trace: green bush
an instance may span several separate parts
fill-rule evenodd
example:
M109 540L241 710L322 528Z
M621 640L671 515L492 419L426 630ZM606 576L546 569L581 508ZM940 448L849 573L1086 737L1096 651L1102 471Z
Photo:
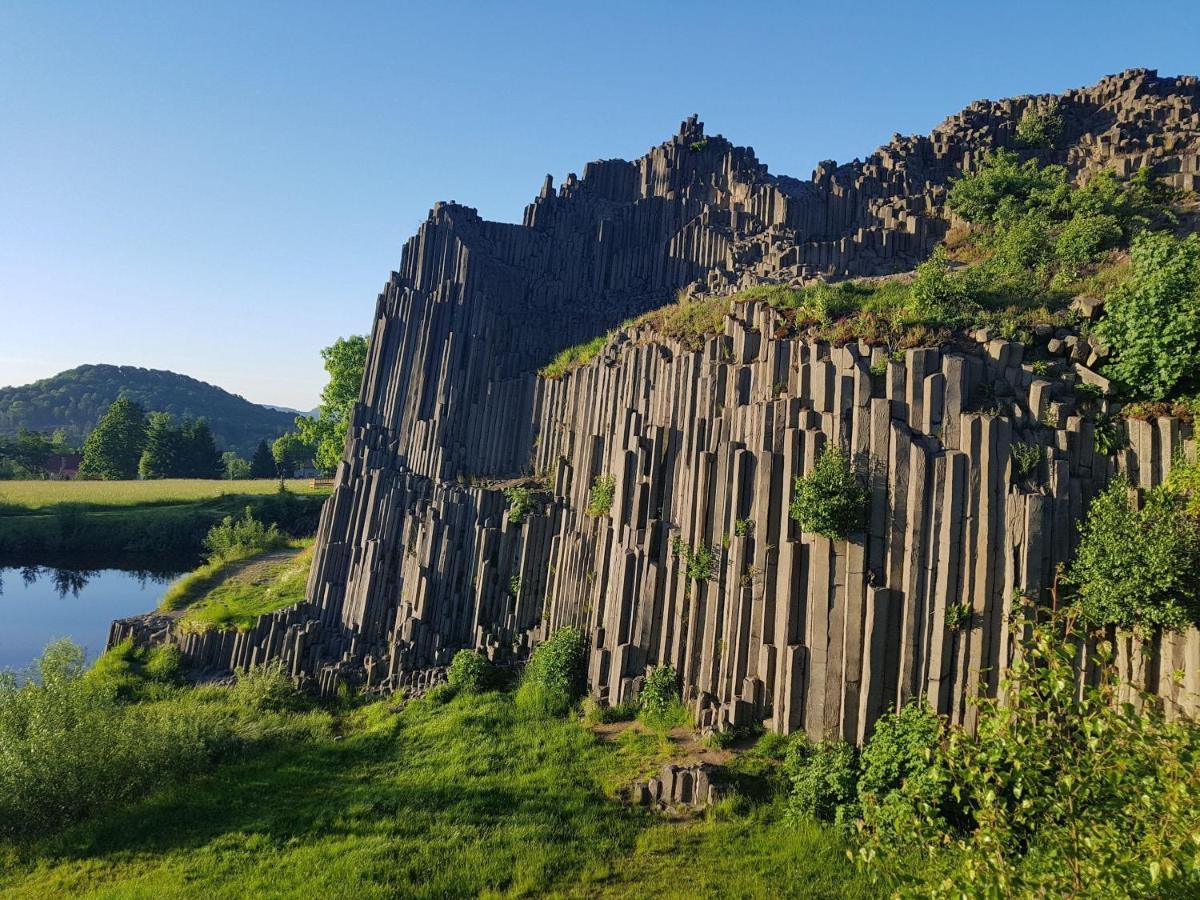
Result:
M566 714L577 701L583 697L587 689L587 640L582 631L572 626L561 629L535 648L525 668L515 700L521 710L534 715L557 716Z
M941 248L937 248L932 256L918 267L911 287L912 307L913 314L922 321L934 323L958 323L977 306L971 286L966 277L950 268L949 262Z
M1092 501L1067 580L1077 588L1079 607L1086 621L1095 625L1113 624L1125 628L1144 626L1179 630L1197 621L1200 610L1200 526L1187 509L1187 499L1164 484L1147 492L1142 510L1135 509L1129 498L1129 483L1118 478Z
M866 489L861 486L853 472L845 455L832 444L828 444L811 472L806 476L796 478L794 498L790 506L790 514L804 531L820 534L832 540L841 540L861 528L865 519L868 496Z
M147 652L143 670L146 677L152 681L166 683L176 683L182 679L183 669L182 653L175 644L153 646Z
M1061 216L1069 209L1071 190L1066 170L1061 166L1040 166L1036 158L1022 162L1015 153L1001 149L989 155L979 169L954 181L948 196L948 204L955 213L970 222L989 225L1011 224L1031 211L1039 211L1047 215Z
M126 642L107 653L87 672L82 649L66 641L49 645L25 681L10 672L0 673L0 836L22 839L53 831L111 805L142 796L153 787L198 773L247 744L280 734L280 718L257 711L247 717L248 697L244 688L183 689L166 683L176 677L178 658L173 651L141 650Z
M248 506L240 520L229 515L211 528L203 543L211 561L236 559L287 545L287 538L273 522L269 527L254 517L253 509Z
M859 815L857 788L859 773L858 751L853 745L841 740L827 740L815 745L807 742L798 742L788 767L792 785L787 805L788 815L794 820L814 819L834 823L840 827L848 829Z
M523 525L533 510L535 505L534 493L531 489L522 487L512 487L504 490L505 496L509 504L507 515L508 520L512 525Z
M1039 149L1055 149L1063 136L1064 123L1056 100L1045 107L1039 107L1032 104L1026 107L1017 125L1016 132L1017 143L1022 146Z
M876 723L871 737L861 752L858 794L862 815L868 827L876 831L893 831L906 827L909 804L918 797L931 808L946 811L954 806L945 778L935 762L944 734L944 721L923 704L912 701L898 711L882 716Z
M299 709L307 705L305 696L296 686L281 662L277 661L236 671L236 683L231 690L237 701L248 708L262 711L273 710Z
M1020 442L1014 442L1010 447L1010 453L1012 458L1014 470L1018 478L1024 478L1036 472L1044 458L1043 449L1039 445Z
M679 725L689 724L691 720L690 712L682 702L679 691L677 674L672 666L666 664L649 669L639 697L639 718L651 727L667 729Z
M490 683L491 665L485 656L472 649L464 649L457 652L453 658L447 674L448 683L460 692L473 693L483 690Z
M1089 263L1095 260L1101 253L1118 245L1123 236L1120 224L1115 216L1106 214L1087 214L1077 213L1059 229L1053 245L1054 257L1062 272L1072 277L1076 276Z
M606 515L610 512L614 499L616 482L612 475L605 474L596 476L590 489L587 510L588 515L601 516Z
M906 780L886 821L865 820L859 860L910 896L1119 897L1197 896L1200 872L1196 863L1200 816L1200 728L1188 721L1167 722L1153 701L1139 708L1120 702L1111 646L1102 640L1096 647L1097 677L1079 688L1075 667L1080 639L1069 612L1018 610L1010 632L1020 644L1002 680L1004 701L980 699L976 734L954 726L943 740L935 742L927 774ZM954 798L954 816L935 800L937 796ZM932 802L927 788L931 777L938 782Z
M1192 234L1182 241L1165 232L1144 232L1135 238L1131 249L1132 279L1108 296L1098 330L1113 353L1106 372L1131 398L1163 401L1174 394L1200 388L1200 235Z

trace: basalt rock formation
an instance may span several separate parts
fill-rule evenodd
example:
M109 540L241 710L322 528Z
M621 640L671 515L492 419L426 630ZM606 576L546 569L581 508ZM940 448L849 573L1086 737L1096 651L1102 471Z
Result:
M983 333L948 348L908 350L902 361L857 343L837 348L788 336L775 311L762 304L733 302L723 330L696 348L661 339L646 326L619 329L597 360L555 381L535 376L556 351L670 301L677 292L728 294L748 284L891 274L919 264L951 224L943 208L947 184L993 148L1013 145L1020 114L1055 97L976 102L926 136L895 138L861 163L822 163L808 182L770 174L750 150L706 134L695 118L640 160L593 162L555 191L549 177L519 225L486 222L467 207L440 203L403 250L401 264L379 296L366 375L333 493L322 516L306 604L265 617L247 633L169 634L196 664L224 669L278 658L328 692L343 678L394 689L425 678L464 646L512 663L558 626L577 625L591 635L590 688L611 703L636 696L647 666L671 663L700 722L715 727L760 719L778 730L862 739L882 710L918 695L957 721L971 722L971 695L992 690L1009 651L1006 617L1015 590L1035 598L1050 589L1056 564L1069 559L1088 500L1118 470L1145 488L1160 481L1178 452L1196 453L1191 426L1174 419L1129 423L1130 448L1113 457L1099 457L1075 387L1100 380L1077 341L1046 335L1079 358L1058 378L1041 377L1023 359L1025 347ZM1109 166L1124 176L1146 165L1180 189L1200 189L1200 82L1137 69L1056 98L1066 127L1056 158L1077 175ZM787 513L793 477L807 472L827 441L846 449L871 488L866 531L843 542L800 533ZM1200 690L1200 634L1159 638L1147 656L1126 640L1120 650L1126 671L1177 709L1193 709ZM503 487L533 475L542 480L535 511L519 524L508 520ZM1018 441L1042 449L1037 472L1019 476L1009 450ZM613 479L613 503L589 515L589 492L598 477ZM710 549L711 571L688 571L687 550ZM111 639L138 632L136 622L117 622Z

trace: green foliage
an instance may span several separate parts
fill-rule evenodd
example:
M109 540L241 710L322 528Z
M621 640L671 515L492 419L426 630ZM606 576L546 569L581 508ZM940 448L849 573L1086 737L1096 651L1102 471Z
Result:
M1103 252L1117 246L1124 237L1120 224L1115 216L1104 214L1092 215L1077 213L1059 229L1053 245L1053 255L1065 273L1072 277L1076 276Z
M1105 372L1133 399L1164 400L1178 392L1193 391L1200 387L1200 235L1192 234L1182 241L1163 231L1139 234L1132 244L1132 279L1109 295L1098 330L1114 355Z
M256 479L265 479L275 477L277 470L276 462L271 448L266 441L260 441L255 450L250 462L249 478Z
M335 470L344 452L353 407L360 394L368 353L368 342L365 336L353 335L345 338L339 338L331 345L322 349L321 353L329 379L322 391L321 400L316 417L298 416L294 419L295 430L276 440L272 453L277 464L287 473L303 467L310 461L320 471L327 474Z
M814 745L806 741L797 742L793 757L788 763L792 786L788 802L788 815L794 822L809 819L834 823L847 831L859 814L857 787L859 772L858 752L853 745L841 740L826 740Z
M518 709L536 716L562 716L587 692L587 638L578 628L568 627L559 630L535 648L524 671L516 698Z
M205 382L171 372L145 369L132 366L84 365L21 387L0 387L0 435L16 435L22 428L49 434L61 430L64 444L78 447L96 426L103 413L122 395L144 408L170 414L178 420L204 418L211 425L217 446L249 455L259 440L271 440L290 426L292 414L260 406Z
M293 557L259 559L253 556L243 562L220 561L207 564L173 585L164 596L162 603L167 608L188 607L180 625L189 630L206 630L210 628L245 630L255 625L261 615L291 606L306 599L307 583L313 553L310 547Z
M516 525L523 525L535 507L535 494L533 490L523 487L512 487L505 489L504 493L509 505L507 516L509 523Z
M913 798L919 798L933 808L947 811L954 807L946 783L934 760L946 730L943 720L922 703L910 702L898 711L886 714L876 722L873 733L861 752L857 791L862 815L867 827L877 835L890 831L894 833L906 827Z
M611 331L590 340L568 347L557 353L550 363L538 371L539 376L550 379L560 379L575 369L588 364L598 357L600 353L615 334L615 331Z
M1015 153L1001 149L989 155L977 170L954 181L948 196L948 205L954 213L971 222L988 225L1011 224L1031 212L1061 215L1069 208L1070 187L1065 167L1054 165L1042 167L1035 158L1022 162Z
M651 727L668 729L677 725L689 724L691 720L690 713L681 701L678 685L678 677L673 667L667 664L648 669L643 687L639 695L639 718Z
M841 540L861 528L865 518L868 496L866 489L861 486L853 472L845 455L834 445L828 444L809 475L796 478L794 496L790 506L790 514L804 531L820 534L832 540Z
M165 413L150 413L138 467L138 475L144 479L177 478L216 478L224 471L221 458L216 449L212 433L206 422L186 420L178 427L174 426L172 417Z
M1119 419L1108 415L1097 417L1093 423L1093 429L1095 448L1096 452L1103 456L1112 456L1126 445L1126 435L1122 424Z
M1111 646L1102 640L1096 649L1097 677L1079 686L1075 671L1080 635L1069 613L1019 610L1011 631L1020 646L1002 680L1004 700L980 699L977 733L951 727L946 738L933 743L930 765L918 778L907 777L885 820L866 821L859 856L872 872L903 879L902 893L914 896L1132 896L1137 897L1194 896L1200 884L1196 858L1200 829L1200 728L1188 721L1166 722L1154 702L1139 710L1120 700Z
M647 323L663 337L677 341L687 349L697 351L702 347L706 336L723 332L725 318L729 310L729 298L717 297L690 298L681 295L675 303L647 313L636 320L636 324Z
M223 478L231 481L240 480L246 480L250 478L251 463L232 451L226 451L220 455Z
M1080 609L1085 620L1096 625L1112 624L1125 628L1140 626L1180 630L1197 621L1200 610L1200 526L1194 516L1188 514L1187 498L1164 484L1147 491L1142 509L1135 509L1129 498L1129 483L1118 478L1092 501L1068 579L1077 589Z
M587 510L587 514L594 516L600 516L607 515L610 511L614 500L616 483L612 475L604 474L596 476L590 489Z
M1015 473L1018 478L1025 478L1037 472L1044 458L1044 452L1042 448L1035 444L1020 442L1015 442L1009 447Z
M85 674L83 650L64 641L50 645L35 665L32 679L20 682L10 673L0 674L0 835L26 840L87 816L101 808L138 798L149 788L202 771L218 759L264 734L263 723L247 728L240 711L246 709L247 696L234 688L228 708L198 703L148 702L173 695L170 685L178 677L178 657L169 651L137 651L128 642L110 652L94 670Z
M460 692L477 692L486 688L490 682L492 673L492 666L485 656L475 650L464 649L457 652L453 658L447 674L448 683Z
M239 559L257 553L286 546L287 538L274 523L267 525L255 517L253 508L248 506L241 518L227 517L211 528L203 543L211 561Z
M138 464L146 438L146 420L143 408L126 396L122 396L112 403L84 443L82 460L79 471L80 477L111 480L137 478Z
M1040 149L1056 149L1062 139L1064 125L1057 100L1043 106L1029 104L1025 109L1017 125L1016 132L1017 144L1026 147Z
M260 711L301 709L307 707L308 702L287 673L281 661L276 661L268 664L237 670L236 681L231 691L233 700L246 708Z
M938 247L931 257L918 266L911 289L913 313L922 320L943 323L959 323L977 306L969 281L963 274L952 270L944 252Z
M447 703L376 701L345 710L259 713L234 707L226 688L178 690L156 706L231 718L246 737L218 770L198 779L163 775L124 804L60 834L14 846L0 841L0 893L17 897L104 895L214 896L325 897L345 896L462 897L520 895L751 897L777 886L780 892L858 900L880 896L846 856L846 841L832 830L810 822L787 828L778 803L727 803L720 814L670 822L615 799L616 789L662 766L662 742L634 730L602 741L572 719L531 719L518 713L509 693L462 694Z
M71 452L65 432L60 430L49 436L21 428L15 437L8 438L0 436L0 479L24 479L43 478L51 474L47 468L51 455Z
M735 522L734 532L737 537L746 537L753 531L753 522L749 519L737 519Z
M1173 460L1166 482L1166 489L1181 499L1188 515L1200 519L1200 460L1189 461L1181 455Z

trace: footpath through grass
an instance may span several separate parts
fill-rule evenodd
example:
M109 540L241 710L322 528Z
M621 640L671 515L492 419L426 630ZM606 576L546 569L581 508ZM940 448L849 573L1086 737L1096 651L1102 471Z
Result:
M466 897L470 896L873 897L852 866L836 833L815 825L795 830L781 823L778 801L724 803L711 817L676 824L617 800L614 792L662 754L661 742L631 733L630 739L604 743L575 719L526 718L505 691L458 696L443 706L430 699L411 703L397 714L387 700L335 714L328 727L306 727L299 738L271 745L197 778L165 785L145 798L33 843L0 845L0 897L92 896L97 897ZM204 688L210 699L221 688Z
M213 627L247 629L254 625L259 616L296 604L304 600L312 553L312 541L304 541L286 549L274 550L239 560L206 565L175 583L165 594L161 606L164 610L187 608L182 620L186 627L202 630Z

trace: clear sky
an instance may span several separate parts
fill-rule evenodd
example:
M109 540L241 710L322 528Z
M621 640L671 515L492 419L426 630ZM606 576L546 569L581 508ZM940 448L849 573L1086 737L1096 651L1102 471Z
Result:
M1065 90L1131 66L1157 68L1161 74L1200 73L1200 16L1195 2L883 3L774 3L723 2L451 3L82 2L77 4L0 0L0 385L24 383L88 361L130 364L181 371L265 403L311 408L324 379L318 349L339 335L368 332L376 294L399 260L401 246L437 199L452 199L477 207L485 217L515 222L547 172L558 181L591 158L636 157L674 133L681 118L697 111L711 132L754 147L772 171L807 178L817 160L861 157L895 133L923 133L973 99Z

